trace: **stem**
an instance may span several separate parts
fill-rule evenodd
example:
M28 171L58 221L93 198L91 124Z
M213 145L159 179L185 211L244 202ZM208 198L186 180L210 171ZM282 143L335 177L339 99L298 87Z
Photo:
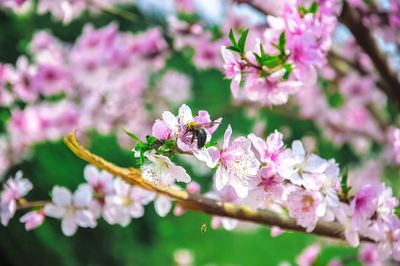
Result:
M17 208L20 209L38 208L45 207L43 206L49 202L50 201L29 201L24 198L22 198L18 200L18 203Z
M133 185L137 185L143 188L169 197L177 201L184 208L218 216L234 218L243 221L248 221L271 226L278 226L283 229L296 231L305 232L305 228L298 226L295 219L267 210L254 210L247 206L238 205L214 200L200 195L189 193L185 190L168 187L146 181L141 176L140 170L133 168L122 168L90 152L79 143L74 132L64 138L64 142L73 153L85 161L120 178L126 182ZM341 224L334 222L319 221L312 234L340 239L344 239L344 229ZM362 240L372 242L374 241L364 237Z
M134 22L137 17L137 15L133 13L117 7L115 6L108 6L102 5L94 1L89 0L88 3L95 6L104 12L109 14L118 16L131 22Z

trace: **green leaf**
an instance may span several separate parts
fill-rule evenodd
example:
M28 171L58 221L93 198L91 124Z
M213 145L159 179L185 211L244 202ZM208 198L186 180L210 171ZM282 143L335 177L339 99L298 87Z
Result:
M260 42L260 54L262 59L265 59L266 58L266 54L263 46Z
M238 45L232 30L231 28L229 34L229 39L230 39L234 47L237 47Z
M310 13L312 14L316 14L318 10L319 5L318 2L313 2L309 8L307 10L304 6L300 6L298 9L298 12L303 16Z
M247 37L249 30L250 29L247 29L243 31L241 37L239 39L238 43L238 47L241 53L243 54L245 50L245 46Z
M211 27L210 32L211 30L212 40L215 41L221 39L223 36L223 34L220 28L216 25L215 25Z
M293 68L291 64L284 64L283 67L285 70L285 74L283 75L283 79L286 80L288 80L291 72L292 72Z
M132 133L127 131L128 130L124 130L125 133L130 137L139 143L145 143L139 139L136 135Z
M266 56L266 57L263 61L263 65L267 66L269 68L273 68L277 66L281 63L281 61L278 56Z
M146 137L147 143L152 144L156 142L157 142L157 138L156 138L153 136L148 136Z
M330 107L335 108L340 108L344 103L344 99L343 95L339 92L335 92L328 96L328 102Z
M236 46L228 46L227 49L230 50L240 53L239 47L238 49Z
M140 159L142 164L143 164L145 159L144 154L145 151L142 149L140 149Z
M313 2L311 6L308 11L309 11L308 13L316 14L318 9L319 4L317 2Z
M400 206L397 206L395 209L395 213L398 218L400 218Z
M298 9L298 12L302 15L308 14L307 13L307 9L306 9L302 6L301 5Z
M200 21L200 17L196 14L194 13L178 12L177 17L180 20L187 22L189 24L194 24Z
M279 42L277 47L281 53L281 54L285 54L286 38L285 32L282 32L279 37Z
M210 142L205 144L206 149L207 148L212 147L217 145L217 142L216 141L212 141Z
M347 199L347 197L348 192L352 188L348 186L348 169L347 167L343 169L341 182L341 186L342 192Z
M256 60L259 65L263 65L263 61L261 57L259 57L261 56L255 53L252 54L255 56Z

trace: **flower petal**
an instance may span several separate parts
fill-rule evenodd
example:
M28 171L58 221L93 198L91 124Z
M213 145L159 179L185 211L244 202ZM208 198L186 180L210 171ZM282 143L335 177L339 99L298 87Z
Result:
M44 208L44 212L47 216L59 219L63 217L64 216L66 211L65 208L55 205L51 203L47 203Z
M55 204L59 206L66 206L70 205L72 201L72 197L71 192L67 189L63 187L57 186L55 186L52 190L52 199Z
M61 225L63 234L67 236L71 236L75 234L77 230L78 226L73 216L67 216L62 220L62 224Z
M162 217L165 217L170 211L172 207L172 203L170 199L168 197L164 196L158 196L154 203L154 206L157 213L159 215Z

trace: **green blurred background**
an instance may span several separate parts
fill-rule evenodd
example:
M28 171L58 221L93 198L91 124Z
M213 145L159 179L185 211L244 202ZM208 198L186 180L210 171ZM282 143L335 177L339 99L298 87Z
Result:
M13 219L7 228L0 227L0 265L174 265L173 252L182 248L191 250L195 258L195 265L277 265L285 260L295 266L295 257L308 245L316 240L314 236L298 233L288 233L273 239L269 234L269 229L264 227L246 232L229 232L222 230L212 230L209 225L210 217L199 213L187 212L183 217L175 217L171 214L166 218L160 218L150 203L143 218L133 220L128 227L112 226L101 220L95 229L79 229L76 235L69 238L62 235L59 221L48 219L43 226L31 232L25 232L22 224L18 222L19 215ZM195 111L202 109L208 110L213 117L223 116L224 122L217 134L217 138L221 136L229 122L237 134L247 134L251 132L256 120L265 121L267 126L266 134L278 129L290 129L286 142L305 136L311 136L317 139L317 153L326 158L336 158L342 167L356 162L356 157L348 146L337 147L321 139L321 132L309 121L296 120L278 112L267 108L255 117L249 116L244 108L232 107L228 81L223 79L222 74L216 70L199 71L194 68L186 54L173 53L168 62L168 66L188 74L193 80L193 100L188 103ZM89 22L99 27L106 25L112 21L117 21L123 31L141 31L152 25L165 26L163 19L156 16L143 18L142 14L132 7L131 11L137 14L136 21L130 22L105 14L94 17L87 15L66 26L52 20L51 16L39 16L31 14L18 16L0 11L0 61L14 64L18 56L26 53L26 48L35 30L48 29L61 40L72 42L78 37L84 24ZM49 197L49 192L54 184L62 185L74 190L83 180L84 162L76 157L60 141L38 145L28 159L9 171L13 173L16 169L22 169L27 177L31 180L35 187L28 199L45 199ZM122 166L132 166L132 159L130 151L121 149L114 136L101 136L93 132L89 146L92 151ZM330 258L344 258L351 262L345 265L356 265L356 250L336 245L332 247L324 246L322 254L315 265L326 265ZM201 183L204 193L210 185L211 176L200 176L187 165L193 179ZM200 228L203 223L209 224L207 232L202 234ZM2 109L2 117L7 118L8 113Z

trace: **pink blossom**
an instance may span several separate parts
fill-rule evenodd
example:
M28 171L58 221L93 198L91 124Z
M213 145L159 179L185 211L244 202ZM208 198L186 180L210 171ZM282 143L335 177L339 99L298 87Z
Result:
M356 72L349 72L345 77L340 80L340 88L346 97L350 99L354 99L358 102L366 102L373 101L374 96L376 96L375 90L375 79L371 76L362 77Z
M25 228L28 232L29 231L38 227L43 224L43 223L45 219L44 210L39 210L41 211L32 211L27 213L23 216L20 218L20 222L25 223Z
M106 171L97 169L95 166L91 165L87 165L84 170L84 177L85 179L92 188L93 190L97 195L97 197L104 195L112 194L113 192L113 176L109 173Z
M18 10L26 1L27 0L4 0L0 2L0 7L10 8L10 9L14 10Z
M282 153L284 149L283 136L280 132L276 131L269 135L265 141L251 133L248 137L252 142L253 146L258 153L260 161L274 168L276 164L279 164L279 157L281 153Z
M331 259L327 265L328 266L342 266L343 264L341 260L337 259L333 259L332 261Z
M55 186L52 191L52 203L45 204L44 212L47 216L59 219L62 219L62 231L66 236L70 236L74 235L78 227L88 227L93 228L97 225L95 217L89 209L90 204L92 200L92 194L93 192L90 186L86 184L81 184L74 194L73 194L67 189L63 187Z
M282 80L283 74L284 76L286 70L282 69L277 71L265 78L261 77L256 73L250 73L247 75L244 87L244 92L247 98L252 101L256 101L268 106L285 104L288 101L289 95L295 94L303 83L299 81L286 80L288 81Z
M291 50L290 58L298 67L303 68L307 68L313 66L319 65L323 62L324 58L322 52L316 48L317 44L316 43L315 36L312 32L308 32L298 36L293 36L289 41L289 47L287 48Z
M227 79L232 79L231 86L231 90L234 97L237 98L239 94L239 88L241 80L241 74L245 66L245 62L241 59L238 53L228 50L225 46L221 46L221 53L224 61L223 70L225 75Z
M44 0L40 0L38 7L38 13L43 14L49 12L55 17L60 20L65 24L69 23L75 18L79 16L84 10L86 6L86 2L82 0L72 0L60 1Z
M187 105L183 104L179 109L178 116L174 116L171 112L165 111L162 115L163 121L165 122L172 132L173 137L177 138L177 147L183 151L193 151L195 156L202 156L198 154L197 140L193 139L193 135L187 132L187 127L189 123L208 124L212 122L210 116L207 111L199 111L197 116L193 117L191 109ZM210 141L212 135L218 127L220 122L222 119L220 118L214 121L215 124L209 128L205 128L206 133L207 137L206 143Z
M214 43L209 40L205 39L207 40L201 40L197 41L194 45L195 53L195 55L193 59L194 63L195 66L201 69L209 68L218 67L223 63L219 54L219 50L220 44L218 43Z
M194 254L190 250L184 249L177 249L179 250L175 250L173 255L174 259L174 263L178 266L193 266L194 264Z
M151 61L153 67L157 69L161 69L165 63L165 58L168 52L168 45L163 37L162 30L159 28L154 27L143 33L135 38L134 42L131 43L129 49L133 55L139 56L141 60L147 61Z
M377 246L373 244L366 243L361 245L360 250L358 257L360 261L361 262L366 266L378 266L383 265L383 261L381 259L379 255L379 251Z
M56 140L72 131L74 129L76 129L79 122L79 113L76 106L72 103L66 100L55 103L45 103L29 106L22 111L18 110L12 110L12 114L10 122L8 124L8 131L11 136L11 141L12 145L15 150L22 151L31 145L46 140Z
M1 210L0 214L1 218L1 223L3 226L7 226L10 220L14 215L16 211L17 207L17 201L21 198L25 196L33 187L32 183L27 179L23 178L23 175L21 171L16 173L15 178L9 178L4 185L4 189L1 193Z
M170 199L166 196L162 195L158 195L154 200L154 205L156 213L161 217L165 217L170 211L172 207L172 203Z
M110 195L106 196L105 201L105 207L103 216L108 223L113 224L119 224L123 226L127 226L130 222L132 218L138 218L144 215L144 206L151 202L154 198L155 194L144 189L136 186L131 186L120 179L114 179L113 184L115 193Z
M24 101L29 102L35 101L39 95L39 90L35 81L35 77L37 69L36 70L35 66L29 65L28 59L22 56L17 60L16 67L16 71L17 75L15 83L13 84L13 88L18 98Z
M320 195L317 193L312 191L301 189L296 189L288 195L288 198L286 202L286 205L289 211L290 216L296 219L297 224L305 228L307 232L311 232L315 228L318 218L317 213L317 209L321 200Z
M230 141L232 130L230 124L225 132L224 137L223 149L219 150L215 147L209 147L208 152L214 165L218 165L215 177L216 190L221 191L226 186L232 186L240 198L243 198L247 196L249 189L249 183L257 174L260 164L254 155L251 149L251 142L249 139L242 137L236 138L231 144Z
M196 194L200 193L201 188L199 184L197 182L193 181L192 181L187 184L186 189L189 193Z
M185 102L190 98L191 94L190 90L192 83L191 79L186 75L182 73L176 71L168 70L163 76L157 84L159 96L163 97L168 102L172 104L177 105L181 104Z
M356 247L358 246L360 242L359 237L359 233L357 228L353 226L352 217L354 212L352 208L348 205L344 203L340 202L338 207L334 209L335 216L339 223L344 227L345 237L348 242L351 246Z
M172 131L170 127L168 127L168 124L163 120L161 120L157 119L153 125L152 130L152 136L153 136L160 140L165 140L172 139Z
M321 247L319 244L315 244L308 247L304 250L302 252L296 259L296 263L300 266L313 266L316 261L321 251Z
M320 185L318 181L320 179L325 179L324 173L328 167L327 161L314 154L306 154L302 143L297 140L292 143L292 150L288 149L283 152L280 159L282 163L278 166L277 172L283 177L291 182L296 185L303 186L307 189L311 189L314 190L318 189Z
M8 85L13 81L14 71L11 66L7 65L0 64L0 106L8 106L14 101L14 97L11 92L8 91L7 86Z
M330 221L334 221L334 215L333 210L338 207L339 203L339 198L338 194L340 187L340 170L338 165L333 158L327 162L327 167L323 175L318 175L319 179L317 180L317 184L320 192L322 196L322 200L319 207L320 211L319 216L323 216L325 220Z
M356 229L360 228L362 224L365 220L370 218L376 212L378 205L378 196L382 193L384 188L383 185L379 184L373 185L375 184L366 184L360 189L353 199L350 205L354 212L353 215L353 225Z
M175 180L179 182L189 183L191 179L184 168L180 166L175 165L168 157L162 155L150 154L145 155L149 162L142 165L142 177L147 180L154 183L160 183L165 185L169 185L173 184Z
M114 193L113 184L113 176L109 173L103 170L102 171L98 170L95 166L91 165L87 165L84 169L84 177L90 186L94 194L94 198L90 205L90 210L94 215L97 219L101 214L103 214L105 202L105 197Z
M30 44L29 48L34 61L39 64L49 65L56 66L61 66L65 64L66 59L68 50L65 44L46 31L37 31L34 35Z
M262 167L258 172L256 177L250 181L250 185L253 189L249 193L249 194L244 201L254 208L259 207L261 208L270 207L270 203L278 201L282 198L284 190L283 178L281 177L274 171L272 166L268 166L266 167Z
M179 12L194 13L195 11L195 5L193 0L174 0L174 5L175 3L176 8Z
M350 169L348 175L348 183L354 192L358 192L365 184L376 184L380 183L380 179L383 174L383 163L378 160L367 160L362 163L359 167Z
M40 65L37 71L36 81L38 89L43 95L50 96L59 93L65 92L69 92L72 88L70 73L66 70L56 66L48 65Z

